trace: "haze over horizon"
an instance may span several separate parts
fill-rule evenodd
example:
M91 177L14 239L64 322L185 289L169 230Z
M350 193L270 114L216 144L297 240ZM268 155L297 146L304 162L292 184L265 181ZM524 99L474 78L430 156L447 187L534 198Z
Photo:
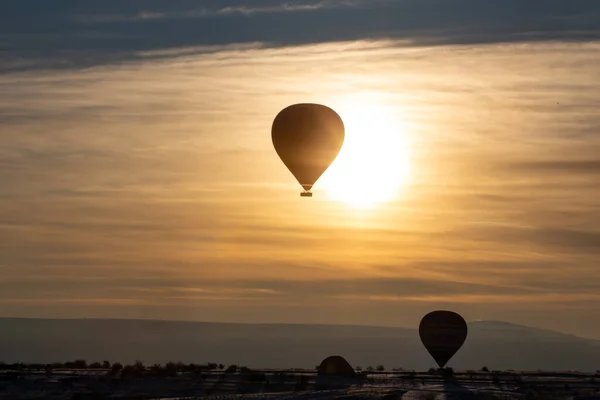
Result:
M172 361L191 363L213 361L228 364L245 365L252 368L310 368L327 356L334 354L341 355L354 366L383 365L392 368L427 370L437 364L421 342L417 328L402 328L365 326L258 324L185 322L113 319L109 320L87 319L72 320L12 319L0 318L0 352L3 362L51 363L77 359L130 363L140 359L147 365ZM600 354L600 341L551 331L504 323L484 322L469 323L468 339L448 364L457 370L480 369L484 364L491 370L596 371Z
M117 3L59 0L53 2L5 0L0 9L0 316L51 318L126 318L237 322L314 323L416 327L424 313L440 308L459 312L467 320L499 320L600 339L600 275L597 264L600 241L600 112L600 3L586 0L479 1L471 0L271 1L218 0L198 8L197 1L124 0ZM300 187L275 154L270 134L272 120L283 107L300 102L320 102L338 111L347 127L346 141L337 160L316 184L312 199L299 198Z

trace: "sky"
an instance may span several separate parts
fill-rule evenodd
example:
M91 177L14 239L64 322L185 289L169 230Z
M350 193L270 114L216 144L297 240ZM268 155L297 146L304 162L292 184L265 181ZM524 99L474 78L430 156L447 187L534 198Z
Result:
M600 3L594 0L452 0L194 1L124 0L117 2L4 0L0 8L0 316L59 318L139 318L213 321L355 324L416 327L424 314L441 307L459 312L468 320L502 320L600 339L600 204ZM338 112L346 125L346 139L340 155L314 187L314 198L300 198L301 188L274 152L270 130L273 119L282 108L301 101L326 104Z

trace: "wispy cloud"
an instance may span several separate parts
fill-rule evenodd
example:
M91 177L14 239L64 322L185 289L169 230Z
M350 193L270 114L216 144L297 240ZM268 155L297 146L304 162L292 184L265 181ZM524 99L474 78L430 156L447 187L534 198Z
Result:
M144 21L162 19L208 18L218 16L237 15L251 16L255 14L263 14L311 11L315 11L323 9L334 9L348 7L357 7L368 4L372 4L382 3L382 0L371 0L368 2L364 0L323 0L321 1L294 1L264 5L246 5L242 4L219 7L203 7L175 12L161 12L141 11L133 15L105 14L76 15L72 17L76 22L87 24L110 23L132 21Z
M583 301L600 301L600 295L595 293L579 294L552 294L512 294L508 295L480 294L468 294L457 296L424 295L422 296L393 296L379 295L355 296L339 296L339 298L347 300L400 303L403 304L415 302L426 303L439 304L443 302L457 304L491 304L489 303L499 304L508 307L525 303L541 303L549 307L554 303L580 303Z
M89 0L79 2L77 7L72 7L69 2L59 1L33 9L18 0L5 0L0 5L0 42L2 42L0 72L11 72L35 69L72 69L117 63L137 59L139 52L168 51L174 48L225 46L235 43L264 43L271 47L371 39L395 39L419 45L444 45L494 43L523 43L535 41L557 41L586 42L600 39L600 6L594 1L574 0L567 3L538 1L524 6L521 0L508 0L492 3L470 0L425 1L353 0L321 0L280 2L272 0L219 0L200 5L197 1L183 0L177 2L155 1L142 3L132 0L124 0L114 4Z
M410 47L404 41L376 40L276 48L256 44L239 46L170 48L163 54L150 48L141 61L82 70L32 71L0 76L0 186L1 313L80 315L92 303L95 315L134 315L223 320L237 315L248 320L319 321L410 325L431 307L453 306L471 317L506 318L557 327L577 313L598 312L596 259L599 246L596 167L600 139L595 134L600 83L596 63L599 43L564 43L427 47ZM332 105L345 119L367 94L403 120L403 135L410 137L414 177L396 202L366 213L327 200L325 185L310 203L300 201L294 181L273 152L269 134L271 120L280 109L294 102L316 101ZM583 323L581 330L597 336L598 326ZM406 315L397 312L405 304Z

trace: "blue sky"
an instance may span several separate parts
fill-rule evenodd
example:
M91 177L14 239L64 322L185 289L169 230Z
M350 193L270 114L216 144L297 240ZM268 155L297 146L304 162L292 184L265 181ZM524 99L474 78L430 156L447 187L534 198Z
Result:
M0 6L0 50L5 62L5 69L60 67L77 67L102 64L136 58L136 52L180 47L252 43L259 42L271 46L280 46L363 39L401 39L416 44L451 44L525 42L545 40L578 41L599 39L600 31L600 6L593 0L501 0L393 0L253 1L216 1L204 2L185 0L175 2L126 0L118 2L76 1L30 1L6 0Z

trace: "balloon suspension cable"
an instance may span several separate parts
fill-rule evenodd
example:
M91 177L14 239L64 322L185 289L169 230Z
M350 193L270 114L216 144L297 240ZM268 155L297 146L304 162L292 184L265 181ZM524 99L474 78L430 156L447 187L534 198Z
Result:
M312 197L313 194L312 193L310 190L305 190L299 194L301 195L299 196L304 197Z

